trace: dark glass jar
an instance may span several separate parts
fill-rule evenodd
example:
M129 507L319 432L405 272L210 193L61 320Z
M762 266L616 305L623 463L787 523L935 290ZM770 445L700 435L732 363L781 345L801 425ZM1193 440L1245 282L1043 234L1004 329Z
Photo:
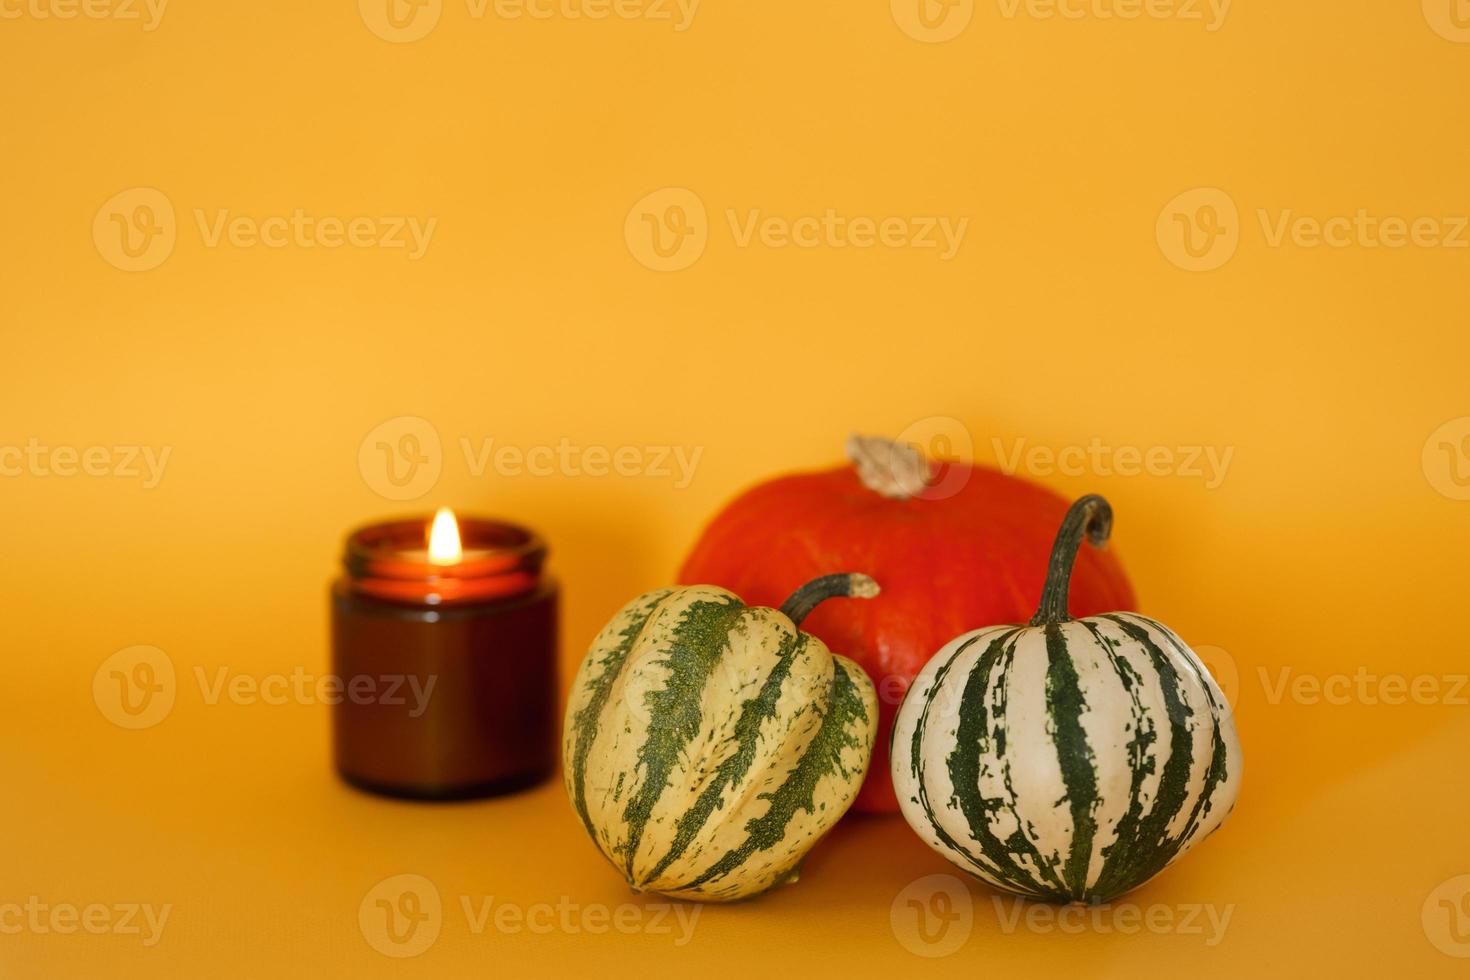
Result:
M556 755L558 585L542 573L547 549L540 536L522 527L490 520L463 517L459 523L463 559L447 566L430 560L426 547L427 520L401 520L361 528L347 538L343 575L331 589L333 672L341 688L333 709L334 760L338 772L350 784L375 793L425 800L464 799L505 793L538 783L554 771Z

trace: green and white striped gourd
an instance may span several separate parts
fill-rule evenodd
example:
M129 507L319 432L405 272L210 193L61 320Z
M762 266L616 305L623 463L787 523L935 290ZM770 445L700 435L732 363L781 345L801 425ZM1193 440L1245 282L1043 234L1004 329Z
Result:
M1028 626L996 626L961 635L939 651L915 680L897 714L892 734L892 776L905 818L932 848L966 871L995 886L1036 900L1101 903L1143 884L1216 829L1233 808L1241 777L1241 751L1228 704L1201 661L1170 629L1139 614L1118 613L1072 620L1066 611L1070 572L1084 532L1095 546L1105 542L1112 526L1111 508L1095 494L1073 504L1057 536L1038 613Z
M876 595L878 587L867 576L831 574L798 590L779 610L747 606L731 592L710 585L665 589L643 594L623 608L594 640L574 682L565 718L563 746L565 784L574 808L597 847L634 888L702 902L744 899L794 878L797 864L853 801L869 766L878 720L875 687L859 667L798 628L803 618L827 597Z

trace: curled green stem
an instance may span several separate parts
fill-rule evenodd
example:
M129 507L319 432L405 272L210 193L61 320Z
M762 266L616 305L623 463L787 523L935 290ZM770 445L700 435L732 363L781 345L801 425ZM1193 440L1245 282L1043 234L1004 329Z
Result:
M1072 571L1084 534L1093 547L1102 547L1108 539L1112 525L1112 508L1101 495L1091 494L1079 499L1070 507L1056 536L1051 554L1039 607L1030 624L1036 626L1059 623L1069 620L1068 599Z
M879 586L870 576L854 573L838 573L819 577L798 588L779 608L798 628L805 618L822 602L830 598L841 597L871 598L879 593Z

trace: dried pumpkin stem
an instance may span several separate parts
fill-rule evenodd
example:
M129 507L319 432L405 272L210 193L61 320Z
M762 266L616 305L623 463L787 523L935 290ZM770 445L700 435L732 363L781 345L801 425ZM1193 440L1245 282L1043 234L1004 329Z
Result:
M1101 495L1091 494L1079 499L1070 507L1055 538L1038 611L1029 625L1036 626L1066 622L1070 619L1068 604L1070 581L1074 564L1084 536L1095 547L1102 547L1109 537L1112 525L1112 508Z
M879 593L879 586L870 576L854 573L838 573L819 577L798 588L779 608L798 628L805 618L822 602L830 598L843 597L871 598Z
M879 437L863 436L855 433L849 436L846 446L847 456L856 468L859 478L866 488L889 499L906 500L919 496L926 488L932 476L932 467L916 446Z

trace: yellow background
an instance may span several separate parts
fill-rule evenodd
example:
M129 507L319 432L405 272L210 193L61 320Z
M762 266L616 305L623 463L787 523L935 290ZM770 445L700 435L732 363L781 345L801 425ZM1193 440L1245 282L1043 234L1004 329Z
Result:
M1434 3L1235 2L1217 31L1183 18L1046 18L990 1L949 12L970 22L944 44L915 39L885 2L703 2L687 31L650 19L474 18L462 0L444 0L437 25L416 42L382 40L352 2L170 3L154 31L133 20L37 17L34 0L6 0L0 27L0 170L7 196L0 259L1 445L171 447L163 480L22 473L0 479L3 782L0 902L172 904L160 943L123 935L0 934L0 977L607 975L749 976L753 971L887 976L939 970L1137 974L1141 970L1458 974L1465 964L1434 945L1420 914L1436 888L1470 870L1466 706L1271 699L1261 678L1370 674L1451 679L1470 670L1461 620L1470 511L1429 439L1443 423L1468 416L1465 248L1272 245L1258 215L1448 217L1470 210L1470 52ZM741 486L775 472L837 463L845 433L923 431L935 418L961 422L978 460L1015 446L1229 447L1231 466L1217 488L1190 474L1030 473L1063 492L1104 491L1119 512L1115 541L1147 611L1236 669L1247 773L1237 812L1221 833L1126 902L1234 907L1223 942L1173 930L1132 936L1004 928L989 891L972 885L973 931L948 959L919 958L890 926L911 881L952 870L894 819L848 819L813 854L800 884L750 905L704 909L686 946L662 934L472 933L458 900L615 906L632 900L580 833L557 785L499 801L432 808L350 793L329 772L326 708L204 702L194 670L255 676L327 669L325 589L346 530L364 520L443 504L517 518L546 532L566 591L564 667L624 599L669 579L704 519ZM823 215L969 218L962 249L740 246L727 214ZM437 218L429 250L208 245L194 214L287 215ZM695 477L472 474L459 439L523 446L679 446L702 451ZM445 903L441 936L421 957L397 961L375 952L358 926L358 906L378 881L404 872L433 880ZM91 694L99 663L135 643L161 648L178 669L177 704L157 726L130 732L109 722ZM442 477L418 501L385 501L357 457L365 435L402 415L425 418L442 438ZM624 230L635 201L668 187L692 190L707 210L704 254L681 271L651 272ZM1235 255L1212 271L1185 272L1156 233L1166 204L1193 188L1217 188L1238 208ZM93 223L114 194L155 187L175 208L173 253L149 271L121 272Z

